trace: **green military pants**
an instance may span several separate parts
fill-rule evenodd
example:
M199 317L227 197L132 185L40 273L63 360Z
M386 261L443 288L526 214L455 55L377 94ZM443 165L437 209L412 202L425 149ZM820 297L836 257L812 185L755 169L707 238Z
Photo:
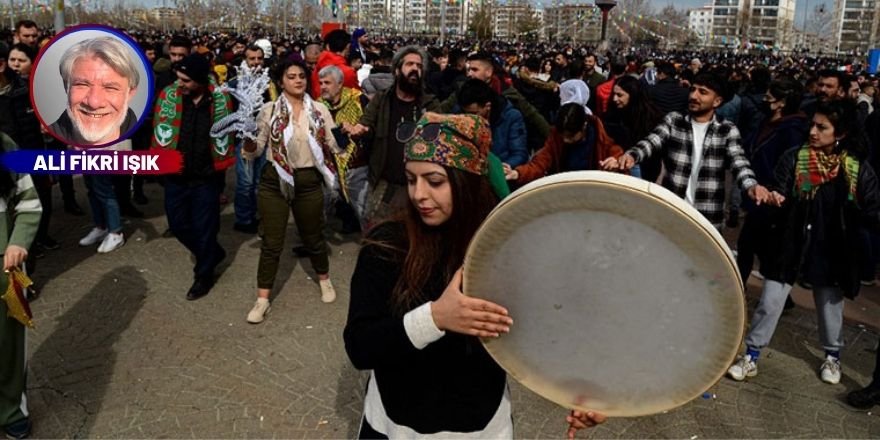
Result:
M316 168L297 169L294 173L294 196L289 202L281 191L279 176L275 168L271 163L267 163L263 171L257 195L257 206L261 221L262 237L261 251L258 267L258 288L270 290L273 286L285 240L288 220L291 211L305 249L309 256L312 267L318 275L329 274L328 247L323 233L325 220L324 213L323 177Z
M26 349L25 328L19 321L7 316L7 306L5 301L0 300L0 426L4 426L20 420L27 416L25 392L26 388ZM0 274L0 295L4 294L8 284L8 280L5 274Z

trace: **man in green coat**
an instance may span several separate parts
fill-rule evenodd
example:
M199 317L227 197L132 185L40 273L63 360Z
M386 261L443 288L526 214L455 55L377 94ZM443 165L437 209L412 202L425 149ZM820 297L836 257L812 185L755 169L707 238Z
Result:
M26 351L25 326L15 318L7 316L8 309L6 301L0 300L0 380L0 425L8 438L19 439L27 437L31 431L31 424L26 405ZM42 209L37 193L30 176L26 174L18 175L6 170L0 170L0 209L5 215L0 216L0 249L4 249L3 260L4 272L20 267L27 258L27 251L35 238L41 215ZM15 143L4 133L0 132L0 145L5 153L16 149ZM0 279L0 296L7 291L8 279L5 273Z

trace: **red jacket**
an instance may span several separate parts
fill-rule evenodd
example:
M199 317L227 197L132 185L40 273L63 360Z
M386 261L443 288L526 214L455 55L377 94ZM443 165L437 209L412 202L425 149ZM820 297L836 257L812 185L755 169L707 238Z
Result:
M538 150L529 162L515 168L519 175L516 183L522 185L546 176L562 172L562 162L564 145L561 135L554 126L542 149ZM594 116L587 115L588 123L592 125L596 132L596 142L593 149L594 155L590 160L589 166L594 169L598 169L598 163L610 157L618 157L622 155L623 151L606 132L600 119Z
M596 112L597 116L603 116L607 112L616 79L611 79L596 87Z
M347 65L345 58L340 55L325 50L320 53L315 69L311 74L311 94L314 99L320 99L321 97L318 72L326 66L335 65L341 69L344 77L343 86L346 87L360 90L357 74L351 67Z

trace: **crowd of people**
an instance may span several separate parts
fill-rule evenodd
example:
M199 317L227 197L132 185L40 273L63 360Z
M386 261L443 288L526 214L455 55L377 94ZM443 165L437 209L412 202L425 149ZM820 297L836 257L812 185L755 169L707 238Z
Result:
M292 215L297 233L293 252L311 259L323 303L335 302L325 231L330 217L338 216L343 233L360 233L364 242L352 278L344 346L355 368L371 371L360 435L365 439L422 436L512 437L511 406L503 370L488 356L477 338L501 337L515 322L503 306L468 297L461 293L461 267L469 241L492 208L512 190L547 175L584 169L623 173L663 185L698 210L717 228L737 229L736 256L742 279L759 278L764 285L745 340L745 351L727 372L737 382L756 375L761 350L768 346L795 283L813 291L825 360L818 368L822 382L840 383L844 298L854 298L862 286L873 285L880 252L880 191L875 173L880 146L879 77L866 72L863 60L757 53L632 50L596 53L593 47L551 43L535 44L457 40L441 46L433 40L373 37L365 30L336 29L319 38L263 34L129 32L153 67L155 107L177 109L159 114L152 112L130 142L130 149L171 148L183 154L183 173L161 179L169 232L195 256L193 283L185 297L194 301L210 293L225 252L217 240L228 169L234 169L234 233L257 234L262 238L256 277L256 301L244 319L253 324L264 322L271 309L270 298ZM28 20L17 23L9 45L0 46L0 125L4 149L66 149L47 134L31 108L27 80L38 52L49 36ZM43 210L38 224L29 216L8 216L5 268L15 267L25 259L32 274L37 261L60 247L50 234L53 178L45 175L13 176L0 174L1 206L33 212L36 198ZM94 228L79 244L107 254L125 245L121 218L142 216L134 204L147 204L143 177L86 177ZM235 84L244 71L269 72L272 79L255 120L256 139L234 138L235 149L219 155L209 128L222 116L212 103L234 101L218 87ZM22 439L31 429L22 401L24 353L6 353L23 343L23 331L9 323L0 333L3 359L0 422L8 435ZM863 409L880 403L880 370L875 370L873 383L848 395L849 404ZM604 422L602 414L574 412L568 416L570 438L576 430ZM58 178L66 212L81 216L70 176ZM165 122L180 128L171 133L161 130Z

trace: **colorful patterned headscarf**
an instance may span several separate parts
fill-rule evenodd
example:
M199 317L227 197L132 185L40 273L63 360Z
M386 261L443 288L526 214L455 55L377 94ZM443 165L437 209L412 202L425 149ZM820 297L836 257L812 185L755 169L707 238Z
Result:
M439 119L424 117L418 122L408 139L399 139L405 142L404 156L406 161L426 161L480 175L487 175L489 166L488 156L491 146L491 132L488 122L480 116L472 115L441 115Z

